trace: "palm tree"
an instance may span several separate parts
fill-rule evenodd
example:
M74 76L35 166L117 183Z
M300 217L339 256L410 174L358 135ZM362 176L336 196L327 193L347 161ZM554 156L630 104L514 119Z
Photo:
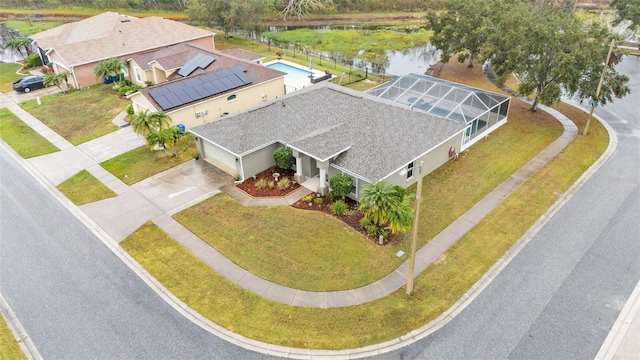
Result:
M177 155L176 145L177 141L184 138L185 132L181 128L175 127L169 127L171 128L162 129L157 131L151 132L146 135L146 142L149 147L153 149L157 147L161 147L168 155L172 157Z
M62 90L61 83L66 82L67 79L69 74L68 72L64 72L60 73L51 73L45 76L43 80L43 85L46 87L55 85L56 86Z
M389 222L390 218L390 213L399 207L403 201L403 197L401 197L397 188L384 181L379 181L366 186L362 189L362 196L359 201L358 209L362 211L365 218L369 219L375 224L379 226L383 225Z
M27 38L19 37L9 39L6 43L6 47L15 50L19 52L23 55L27 56L30 54L31 44L32 43L31 39ZM21 50L25 49L26 54Z
M388 214L389 220L389 227L390 231L394 234L399 231L403 233L407 231L412 227L414 219L414 211L410 204L409 196L404 195L401 203L395 208L390 210ZM420 206L418 202L416 206Z
M126 67L127 63L126 60L119 60L115 58L111 58L106 60L99 62L97 66L95 67L93 71L96 78L105 77L109 77L113 75L118 75L122 72L122 68Z
M130 123L133 129L137 134L145 136L153 132L156 132L169 127L172 123L172 119L167 115L163 112L157 112L149 113L147 109L136 114L133 118Z

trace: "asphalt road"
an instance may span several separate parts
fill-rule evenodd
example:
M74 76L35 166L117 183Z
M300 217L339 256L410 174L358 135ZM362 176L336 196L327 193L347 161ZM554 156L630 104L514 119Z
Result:
M13 159L4 150L0 150L0 291L39 351L45 359L176 359L183 358L238 359L263 358L257 354L237 347L212 335L195 325L167 304L92 233Z
M618 135L618 149L601 168L555 215L474 302L444 327L430 336L400 351L379 357L387 359L503 359L594 359L630 294L640 278L640 110L640 57L628 57L617 69L631 77L632 93L624 98L597 110L597 114L609 123Z
M640 105L640 58L628 58L619 66L622 71L633 76L634 90L628 97L598 110L598 114L610 123L618 134L618 149L594 177L590 179L472 304L442 329L401 351L380 356L391 359L425 358L468 359L523 358L593 359L640 276L640 202L638 186L640 179ZM0 151L0 290L40 352L46 359L127 358L181 358L246 359L267 357L237 347L211 335L190 322L162 300L80 222L4 151Z

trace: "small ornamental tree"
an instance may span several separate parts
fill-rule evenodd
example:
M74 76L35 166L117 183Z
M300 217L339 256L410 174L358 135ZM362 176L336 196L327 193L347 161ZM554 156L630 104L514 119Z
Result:
M353 179L349 176L341 174L332 176L329 180L330 187L335 194L340 197L343 198L350 193L353 186Z
M280 147L274 151L273 155L276 166L282 169L286 170L290 169L293 164L295 160L291 149L284 147Z

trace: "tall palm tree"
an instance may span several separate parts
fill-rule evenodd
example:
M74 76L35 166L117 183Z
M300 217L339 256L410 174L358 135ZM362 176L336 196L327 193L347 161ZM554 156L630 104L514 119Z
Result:
M169 127L172 123L172 119L167 115L163 112L155 112L149 113L149 110L144 110L134 115L134 116L130 123L133 129L137 134L145 136L153 132L156 132Z
M361 192L362 196L359 201L358 209L362 211L365 218L369 219L375 224L379 226L383 225L389 222L390 213L401 205L403 197L399 196L399 192L397 188L384 181L379 181L364 187Z
M177 141L184 138L185 132L181 128L175 127L169 127L171 128L162 129L157 131L151 132L146 135L146 142L148 146L152 149L157 147L161 147L168 155L172 157L177 155L176 145Z
M21 53L22 55L27 56L29 55L31 51L30 50L32 45L32 40L28 38L20 37L13 37L15 38L8 39L6 43L6 47L17 51ZM22 51L24 48L25 52Z
M401 202L397 207L390 210L388 214L389 222L389 227L390 231L394 234L399 231L403 233L407 231L412 227L414 219L414 211L410 204L409 196L404 195ZM421 206L418 202L415 206Z
M123 69L127 64L126 60L119 60L115 58L112 58L99 62L97 66L95 67L93 71L96 78L105 77L109 77L113 75L117 75L121 74ZM118 80L120 78L118 75Z
M67 72L63 72L61 73L51 73L46 75L43 80L43 84L45 87L52 86L56 86L62 90L63 90L61 86L60 85L67 80L69 73Z

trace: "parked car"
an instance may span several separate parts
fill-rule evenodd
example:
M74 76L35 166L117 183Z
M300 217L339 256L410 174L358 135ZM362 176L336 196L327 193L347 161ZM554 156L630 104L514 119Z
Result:
M42 76L34 75L32 76L28 76L21 79L13 83L13 89L16 91L23 92L27 93L35 89L44 88L43 79L45 78Z

